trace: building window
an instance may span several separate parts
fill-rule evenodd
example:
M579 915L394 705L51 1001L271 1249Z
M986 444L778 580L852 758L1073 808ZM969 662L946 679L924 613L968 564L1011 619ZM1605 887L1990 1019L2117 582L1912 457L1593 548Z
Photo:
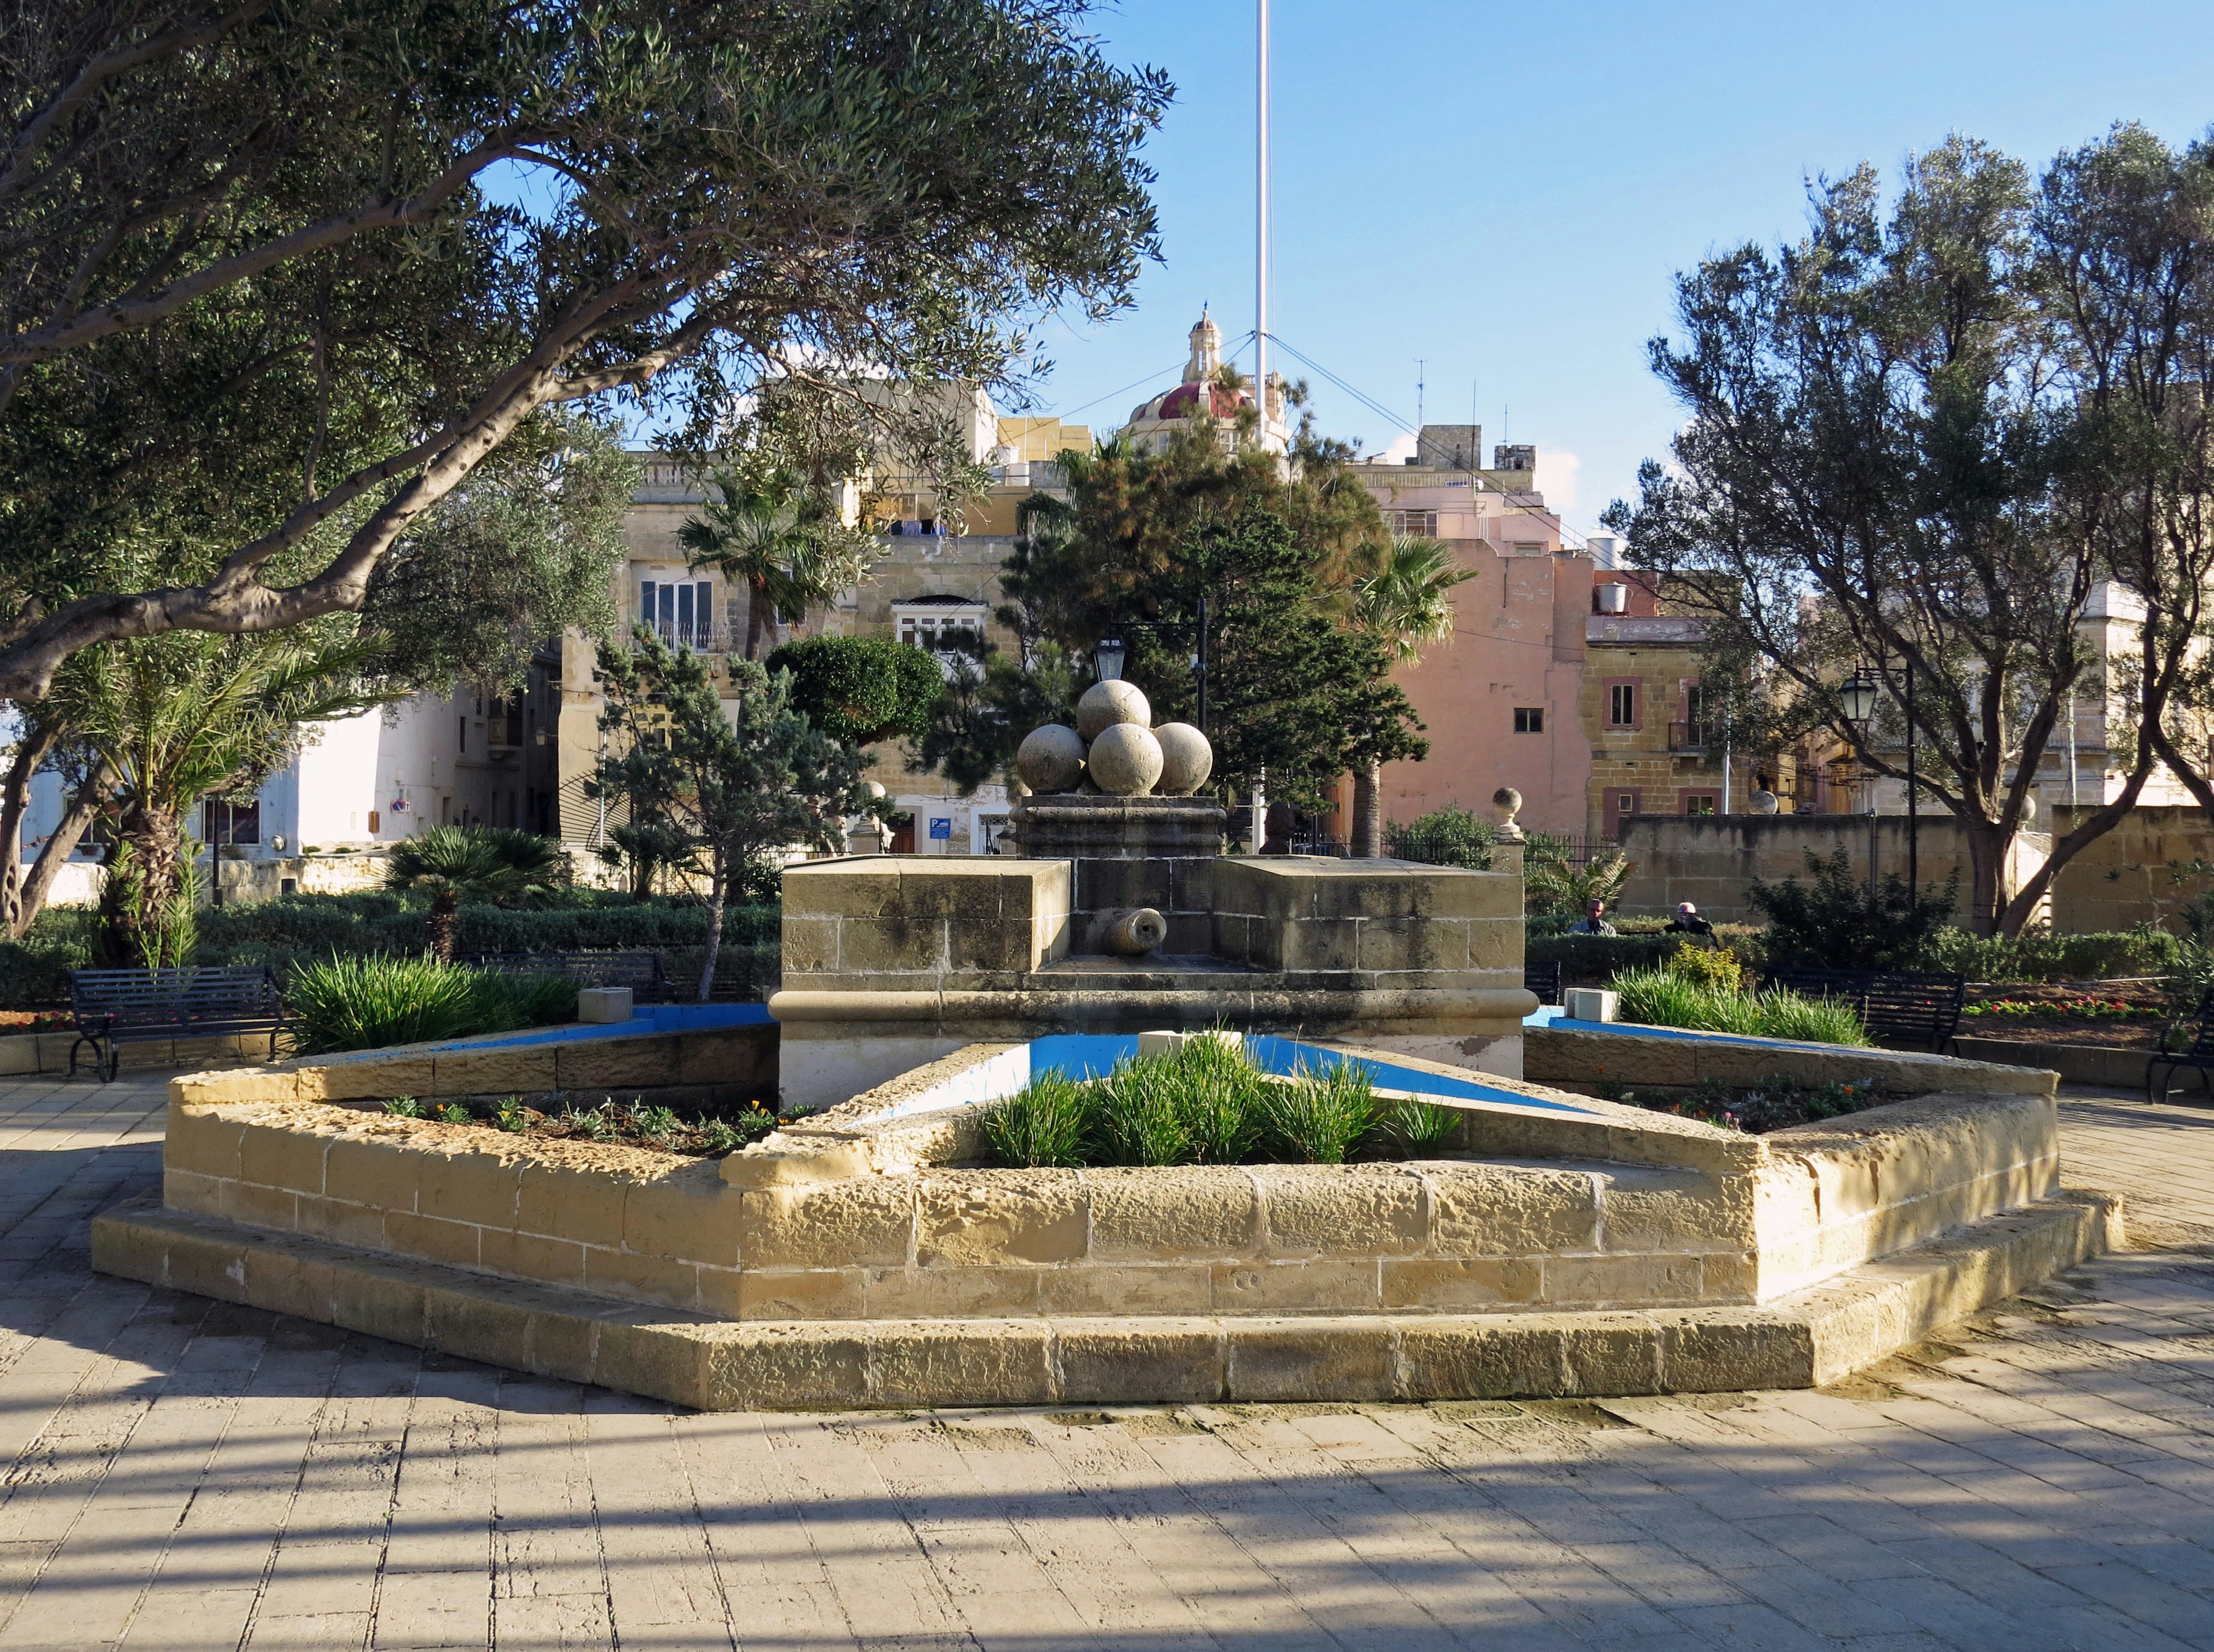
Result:
M706 582L641 581L639 621L669 645L707 651L713 648L713 586Z
M1385 513L1391 530L1396 536L1416 538L1437 538L1437 512L1434 510L1392 509Z
M1540 734L1544 733L1544 709L1538 707L1515 707L1514 710L1514 731L1518 734Z
M205 802L202 826L203 841L216 845L259 845L260 842L260 805L259 799L246 804L229 804L213 798Z
M1636 685L1630 683L1615 683L1608 686L1608 727L1618 728L1630 728L1636 726Z
M464 715L457 718L457 751L465 754L468 749L467 743L468 717Z
M1688 816L1713 816L1718 813L1718 794L1711 792L1685 792L1681 795L1680 808L1682 814Z
M980 642L982 638L986 610L982 603L944 603L933 605L895 605L897 638L902 643L934 653L949 678L962 655L957 645L963 635Z

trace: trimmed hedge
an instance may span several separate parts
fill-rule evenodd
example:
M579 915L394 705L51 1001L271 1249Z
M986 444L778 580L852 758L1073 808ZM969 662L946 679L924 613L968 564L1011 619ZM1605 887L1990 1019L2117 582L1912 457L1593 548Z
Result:
M196 962L205 965L269 966L284 976L300 965L335 955L413 954L425 949L425 902L382 891L339 895L297 895L200 911ZM460 908L459 952L533 952L606 949L658 951L680 997L687 997L703 964L708 919L706 905L648 901L596 892L550 907L509 910L481 904ZM45 1008L68 1003L68 971L89 963L94 911L69 907L41 912L23 944L0 943L0 1009ZM755 997L777 978L780 955L780 909L771 905L729 908L725 913L716 997Z
M1565 984L1605 985L1618 971L1660 967L1669 961L1683 936L1663 931L1658 920L1632 920L1638 927L1623 926L1623 932L1612 936L1539 933L1534 923L1526 938L1526 958L1530 963L1559 963ZM1746 925L1722 924L1716 926L1718 942L1733 949L1749 972L1756 975L1765 966L1760 930Z
M2165 975L2177 968L2181 949L2178 938L2166 931L2148 927L2127 931L2071 934L2027 932L2017 937L1979 937L1955 927L1939 930L1929 949L1928 966L1992 983L2029 984Z

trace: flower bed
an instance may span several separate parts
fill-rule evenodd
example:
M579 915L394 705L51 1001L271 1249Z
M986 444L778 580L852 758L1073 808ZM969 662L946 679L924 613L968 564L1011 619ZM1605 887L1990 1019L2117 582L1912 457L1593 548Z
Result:
M544 1139L612 1143L683 1156L712 1157L738 1149L770 1134L780 1123L776 1111L757 1100L734 1109L710 1110L685 1121L673 1107L634 1096L626 1102L611 1097L581 1109L573 1100L542 1108L528 1104L519 1094L492 1100L459 1099L426 1103L409 1095L388 1099L380 1106L383 1113L398 1118L436 1120L440 1124L488 1127L504 1133Z
M1679 1117L1694 1119L1730 1131L1756 1135L1843 1117L1901 1099L1899 1092L1885 1089L1873 1076L1851 1082L1832 1079L1811 1084L1789 1075L1777 1074L1748 1085L1737 1085L1713 1077L1690 1086L1642 1086L1634 1090L1619 1084L1604 1083L1594 1087L1604 1098Z

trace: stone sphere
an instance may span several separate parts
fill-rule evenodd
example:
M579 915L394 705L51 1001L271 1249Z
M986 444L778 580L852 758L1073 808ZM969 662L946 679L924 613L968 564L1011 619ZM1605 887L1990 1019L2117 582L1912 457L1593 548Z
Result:
M1086 742L1095 741L1110 727L1128 723L1145 729L1151 724L1150 705L1145 695L1133 684L1122 679L1098 682L1080 697L1077 705L1078 729Z
M1163 768L1154 789L1163 796L1188 796L1198 791L1211 774L1213 757L1210 743L1196 727L1184 722L1172 721L1152 730L1163 753Z
M1086 755L1084 741L1075 730L1059 725L1048 724L1032 730L1020 743L1016 757L1016 769L1023 783L1037 793L1059 793L1073 789L1084 773Z
M1106 728L1089 747L1087 773L1104 793L1130 797L1147 795L1163 774L1164 755L1160 742L1151 730L1136 722L1120 722Z

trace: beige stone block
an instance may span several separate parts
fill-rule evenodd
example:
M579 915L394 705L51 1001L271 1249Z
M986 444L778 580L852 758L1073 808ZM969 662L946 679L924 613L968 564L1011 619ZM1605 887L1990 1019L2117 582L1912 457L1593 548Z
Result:
M957 973L1025 971L1034 966L1033 942L1028 922L1009 922L995 917L988 919L957 919L947 922L945 941L948 968Z
M746 1269L812 1268L901 1265L907 1261L912 1240L918 1178L908 1175L864 1178L744 1190L740 1198L739 1262Z
M499 1284L488 1281L468 1290L431 1288L425 1294L427 1346L457 1356L519 1371L530 1370L530 1329L535 1309L529 1301L504 1295Z
M107 1212L95 1217L90 1223L90 1265L95 1272L156 1284L165 1282L166 1249L162 1234L128 1206L125 1210Z
M1423 1183L1420 1176L1395 1167L1274 1166L1256 1167L1251 1172L1261 1193L1265 1215L1267 1253L1277 1257L1406 1254L1423 1249L1428 1238Z
M331 1320L343 1327L412 1346L422 1346L426 1338L426 1314L423 1280L407 1271L386 1265L374 1268L352 1267L333 1270L330 1283Z
M1204 1262L1168 1263L1150 1265L1085 1263L1039 1270L1040 1311L1050 1316L1118 1315L1205 1315L1214 1308L1213 1269Z
M623 1240L625 1247L635 1253L679 1258L717 1267L735 1268L739 1265L743 1193L723 1182L717 1165L703 1160L663 1177L632 1183L625 1197Z
M475 1225L407 1213L388 1213L383 1222L385 1247L398 1253L459 1266L476 1267L480 1260L480 1235L482 1230Z
M1538 1300L1541 1285L1541 1264L1526 1257L1491 1259L1418 1258L1385 1259L1381 1265L1381 1305L1387 1310L1422 1310L1461 1312L1497 1308L1527 1307Z
M1317 1319L1294 1326L1227 1324L1224 1332L1227 1345L1226 1390L1232 1400L1246 1403L1388 1399L1395 1397L1394 1338L1391 1327L1361 1319Z
M1599 1189L1594 1176L1587 1173L1511 1166L1473 1164L1453 1166L1426 1161L1420 1172L1428 1186L1430 1209L1430 1252L1438 1256L1532 1255L1594 1248L1598 1241Z
M1550 1308L1632 1306L1692 1306L1700 1300L1702 1271L1699 1258L1693 1255L1552 1257L1544 1262L1543 1300Z
M420 1213L494 1228L513 1228L517 1219L520 1181L526 1160L521 1151L505 1148L486 1132L468 1132L488 1138L481 1143L463 1139L421 1149L421 1172L418 1185L417 1208Z
M1055 1338L1061 1374L1061 1399L1069 1402L1095 1404L1207 1403L1228 1398L1226 1341L1220 1328L1206 1322L1134 1325L1082 1321L1055 1326Z
M557 1088L574 1092L597 1090L610 1093L626 1088L669 1085L676 1082L676 1034L663 1034L583 1040L557 1045Z
M1787 1315L1734 1314L1725 1319L1691 1314L1673 1314L1664 1312L1654 1316L1662 1326L1661 1375L1666 1392L1734 1392L1749 1389L1783 1389L1812 1387L1813 1346L1810 1332L1803 1322Z
M780 1029L772 1025L684 1033L677 1042L678 1082L684 1084L706 1083L743 1086L768 1086L773 1094Z
M1702 1297L1709 1302L1750 1303L1758 1300L1761 1263L1757 1253L1708 1253L1700 1258Z
M1642 1314L1576 1314L1563 1330L1564 1393L1599 1396L1648 1394L1663 1392L1661 1375L1662 1338L1656 1322Z
M689 1326L664 1326L638 1320L603 1319L598 1326L594 1354L594 1377L600 1384L684 1405L698 1407L706 1400L706 1350Z
M165 1165L163 1174L163 1203L168 1209L215 1215L223 1214L225 1188L229 1184L227 1180Z
M870 1340L873 1378L871 1399L878 1405L1034 1405L1053 1399L1049 1331L1043 1320L1012 1325L986 1323L944 1326L904 1324L875 1326Z
M787 980L800 975L835 972L839 966L838 937L841 920L834 916L796 915L787 911L781 921L781 962L783 974Z
M842 923L840 938L841 973L849 975L939 977L948 970L946 923L942 917L900 916L865 922Z
M595 1381L594 1350L599 1327L596 1320L570 1313L549 1310L531 1314L529 1324L529 1362L527 1369L535 1375L585 1385Z
M240 1144L240 1176L246 1181L315 1195L322 1193L324 1157L329 1137L305 1124L291 1127L252 1122L246 1126Z
M327 1196L389 1211L413 1212L423 1166L422 1155L398 1140L343 1139L331 1141L325 1157L323 1187Z
M1361 930L1374 925L1333 918L1311 917L1288 921L1281 927L1273 967L1290 972L1350 972L1361 968Z
M579 1165L534 1161L524 1164L519 1184L515 1224L519 1231L559 1236L596 1246L615 1247L621 1243L625 1203L634 1177Z
M1602 1242L1608 1251L1638 1253L1672 1251L1700 1252L1720 1247L1751 1247L1756 1241L1753 1188L1750 1178L1658 1167L1610 1167L1599 1178Z
M212 1106L173 1104L169 1108L164 1139L163 1161L165 1167L223 1179L236 1179L242 1174L242 1155L246 1126L242 1117L228 1117Z
M1168 1167L1086 1170L1081 1176L1089 1197L1091 1228L1088 1255L1094 1260L1231 1259L1253 1255L1260 1244L1260 1198L1251 1173L1239 1167Z
M864 1317L865 1270L859 1267L815 1269L755 1269L746 1267L736 1273L735 1317L746 1321L799 1320L857 1320ZM709 1312L732 1312L721 1295L710 1295L709 1272L701 1271L702 1304ZM719 1294L726 1283L719 1274L713 1288Z
M480 1233L480 1266L505 1275L561 1285L581 1286L585 1279L585 1246L573 1241L489 1228Z
M1558 1395L1567 1389L1563 1322L1557 1316L1514 1315L1489 1321L1481 1319L1404 1324L1399 1335L1398 1380L1398 1396L1413 1401Z
M901 911L901 879L897 868L889 865L857 865L843 863L787 868L783 877L783 930L788 938L796 916L872 917Z
M800 1409L841 1409L861 1406L870 1402L868 1346L864 1335L796 1327L764 1326L747 1327L742 1335L712 1341L708 1350L706 1405L719 1410L774 1407Z
M373 1249L384 1247L384 1212L373 1207L310 1195L300 1195L297 1199L295 1219L297 1231L338 1244Z
M1360 926L1360 968L1367 972L1387 973L1407 971L1463 972L1470 967L1469 926L1466 921L1447 918L1394 917L1367 921Z
M431 1094L438 1095L470 1095L536 1093L557 1088L557 1045L547 1045L443 1052L434 1055Z
M224 1183L223 1215L229 1220L254 1227L281 1231L296 1229L297 1195L288 1189L269 1187L242 1181Z
M1467 929L1468 968L1477 971L1507 971L1519 976L1525 962L1525 933L1519 920L1479 919L1470 923Z
M432 1057L427 1054L384 1056L304 1068L297 1074L296 1094L303 1101L339 1101L412 1095L420 1098L435 1094Z
M1039 1312L1040 1275L1049 1271L1034 1266L964 1265L943 1267L871 1269L865 1271L864 1314L871 1320L1029 1317Z
M585 1247L584 1286L590 1289L649 1301L688 1309L698 1306L699 1297L696 1265L659 1256L647 1256L595 1247Z
M924 1266L1011 1263L1049 1264L1077 1260L1085 1256L1088 1233L1088 1204L1085 1184L1077 1172L1063 1170L921 1172L916 1195L916 1257Z
M1214 1311L1226 1314L1313 1314L1376 1309L1380 1306L1379 1265L1372 1259L1213 1263Z

